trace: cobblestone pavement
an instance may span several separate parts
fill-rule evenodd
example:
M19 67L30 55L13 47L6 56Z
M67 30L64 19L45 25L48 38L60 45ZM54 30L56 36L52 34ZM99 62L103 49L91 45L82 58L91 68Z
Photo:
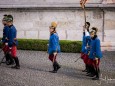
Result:
M0 66L0 86L115 86L115 52L104 52L104 56L101 62L101 66L100 64L101 70L101 77L100 81L92 81L91 78L87 77L85 73L81 72L84 68L84 65L82 60L80 58L77 63L73 62L78 58L79 58L80 54L76 53L61 53L59 54L57 59L59 63L60 63L62 67L57 74L53 74L48 72L50 70L52 70L52 63L47 59L48 55L46 52L36 51L27 51L19 50L18 52L18 56L20 60L21 68L20 70L11 69L10 66L5 66L7 65L3 64ZM0 53L0 60L3 56L3 53Z

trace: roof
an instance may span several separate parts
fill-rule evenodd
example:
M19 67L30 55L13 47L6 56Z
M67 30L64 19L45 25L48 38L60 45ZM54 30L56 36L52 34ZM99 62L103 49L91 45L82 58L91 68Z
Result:
M74 8L80 8L80 5L78 1L79 1L79 0L75 3L76 2L72 2L68 1L70 2L66 1L68 2L62 2L65 0L57 0L59 1L56 0L55 2L51 0L0 0L0 8L59 8L57 7L64 8L69 8L67 7ZM93 6L93 8L98 7L104 7L102 8L106 7L110 7L108 8L113 7L111 8L115 7L115 2L108 4L103 4L101 1L103 0L96 0L99 2L88 2L90 3L86 4L86 7L92 8ZM76 0L72 0L74 1Z

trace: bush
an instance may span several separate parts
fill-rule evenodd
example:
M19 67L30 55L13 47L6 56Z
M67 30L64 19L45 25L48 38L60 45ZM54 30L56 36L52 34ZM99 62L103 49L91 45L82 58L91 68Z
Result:
M24 50L28 50L43 51L47 51L47 48L48 40L44 40L32 39L18 39L19 45L18 44L18 49ZM76 53L81 51L81 41L73 41L61 40L60 43L61 48L61 52L71 52ZM1 44L0 42L0 46L1 48Z
M61 51L64 52L71 52L76 53L81 51L81 42L79 41L70 41L62 40L64 41L60 41Z

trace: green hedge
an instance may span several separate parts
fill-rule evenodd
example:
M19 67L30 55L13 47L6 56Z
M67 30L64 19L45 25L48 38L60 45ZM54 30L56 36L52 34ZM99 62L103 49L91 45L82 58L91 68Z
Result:
M18 44L18 49L25 50L31 50L42 51L46 51L47 49L48 40L44 40L32 39L18 39L19 45ZM72 53L80 52L81 48L81 41L73 41L61 40L60 43L61 48L61 52L74 52ZM1 48L1 44L0 42L0 46Z

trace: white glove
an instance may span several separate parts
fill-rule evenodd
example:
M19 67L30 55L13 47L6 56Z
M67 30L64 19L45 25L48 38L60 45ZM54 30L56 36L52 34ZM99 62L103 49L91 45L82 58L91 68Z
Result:
M10 51L12 48L13 47L9 47Z
M5 43L6 47L8 44L9 43Z
M46 45L49 46L49 44Z
M57 54L57 52L52 53L54 54L55 57Z

